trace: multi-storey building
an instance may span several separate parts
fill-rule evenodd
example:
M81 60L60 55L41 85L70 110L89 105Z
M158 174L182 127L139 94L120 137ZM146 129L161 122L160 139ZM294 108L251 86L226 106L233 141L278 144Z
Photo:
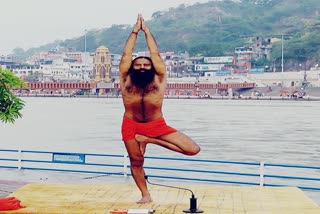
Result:
M253 53L253 48L251 47L237 47L236 49L235 47L233 63L235 65L234 72L235 73L248 73L251 68L251 64Z

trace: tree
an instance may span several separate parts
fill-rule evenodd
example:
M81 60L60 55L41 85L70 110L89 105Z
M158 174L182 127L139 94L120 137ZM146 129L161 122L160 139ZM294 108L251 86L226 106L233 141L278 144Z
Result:
M26 83L21 80L17 77L9 70L4 69L4 71L0 66L0 121L4 122L5 123L9 122L10 123L14 123L16 119L21 118L22 116L21 112L20 112L24 106L24 101L17 97L12 93L11 89L13 89L21 87L27 87Z
M18 47L13 50L13 54L16 56L23 56L25 53L24 49L23 49L19 47Z

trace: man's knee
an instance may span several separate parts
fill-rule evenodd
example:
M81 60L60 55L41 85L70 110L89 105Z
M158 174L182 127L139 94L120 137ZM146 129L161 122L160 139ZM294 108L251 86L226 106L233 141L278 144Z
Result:
M130 161L131 167L142 167L144 163L144 159L143 156L139 157L141 156L138 156L134 157L130 157Z
M199 146L196 144L193 146L191 146L193 147L189 149L191 150L189 150L184 154L191 156L198 154L201 150Z

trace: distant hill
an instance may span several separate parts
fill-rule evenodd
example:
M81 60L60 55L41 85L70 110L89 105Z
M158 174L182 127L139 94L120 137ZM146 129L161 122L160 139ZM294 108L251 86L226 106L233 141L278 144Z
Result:
M204 56L217 56L231 54L235 47L251 45L252 41L250 38L257 36L265 38L272 36L280 37L281 34L288 35L284 43L285 47L284 54L287 59L301 61L316 59L320 59L320 5L319 0L241 0L236 1L226 0L224 1L210 1L207 3L199 3L189 6L182 4L175 8L171 8L164 11L157 11L153 13L152 19L147 21L148 26L152 30L161 51L187 52L192 55L200 54ZM107 46L112 53L121 54L126 40L134 25L113 25L113 27L87 32L87 51L95 51L96 48L102 45ZM73 39L67 39L63 41L56 41L50 44L37 48L33 48L21 53L23 55L30 55L35 52L41 50L47 50L51 47L55 47L57 44L67 47L74 47L80 51L84 51L84 36ZM142 35L139 35L135 51L142 51L147 49ZM276 59L281 56L281 43L274 44L273 58Z

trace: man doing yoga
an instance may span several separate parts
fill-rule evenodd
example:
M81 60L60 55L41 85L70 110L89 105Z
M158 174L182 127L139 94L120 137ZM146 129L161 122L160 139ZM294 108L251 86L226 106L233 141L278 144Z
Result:
M163 117L162 107L167 81L166 67L158 51L157 45L154 38L141 15L139 13L134 29L130 34L125 45L119 67L120 75L120 84L122 97L125 111L124 113L122 127L122 138L125 144L130 160L132 176L141 192L142 198L136 203L143 204L153 202L148 190L143 167L145 150L148 143L155 144L186 155L194 155L200 152L200 147L194 141L184 134L167 125ZM132 55L137 38L138 32L144 32L146 43L151 57L138 57L132 60Z

